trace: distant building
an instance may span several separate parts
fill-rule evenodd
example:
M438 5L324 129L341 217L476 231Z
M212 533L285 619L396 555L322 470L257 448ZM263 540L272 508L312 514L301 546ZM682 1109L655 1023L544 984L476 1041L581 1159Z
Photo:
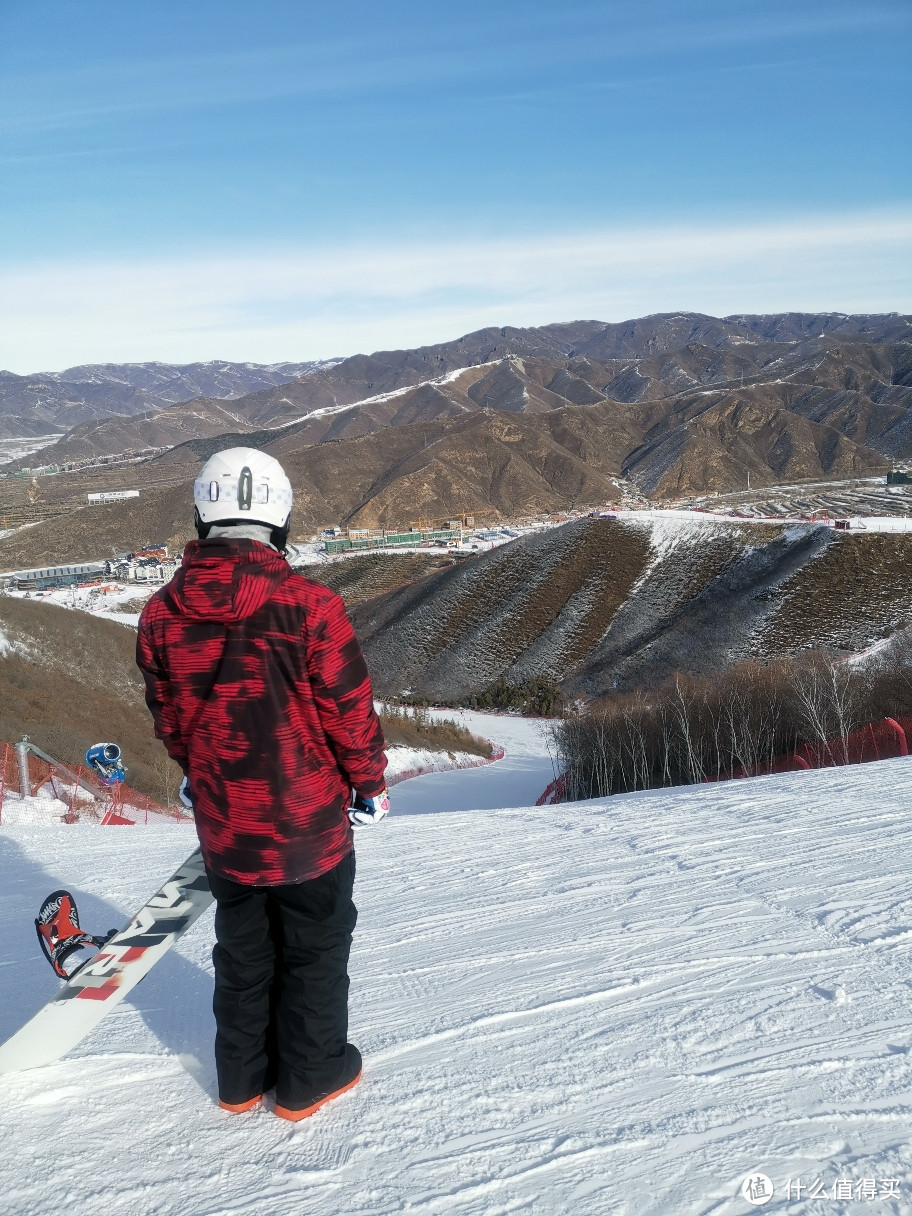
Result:
M113 491L94 493L89 493L87 496L90 504L97 504L134 498L138 498L141 493L137 490L124 490L122 491Z
M109 575L110 563L102 561L56 566L11 572L7 577L21 591L44 590L96 582Z
M167 556L167 547L161 546L152 556L149 550L144 550L137 554L125 555L112 564L112 573L119 581L149 584L163 584L170 581L179 566L178 559Z

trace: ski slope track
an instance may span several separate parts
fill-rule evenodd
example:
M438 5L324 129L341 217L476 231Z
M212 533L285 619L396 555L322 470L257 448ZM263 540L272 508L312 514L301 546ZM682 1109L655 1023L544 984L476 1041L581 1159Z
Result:
M266 1110L231 1118L216 1108L211 1015L211 912L205 915L125 1002L62 1063L0 1079L0 1211L19 1215L125 1213L131 1216L286 1216L407 1213L651 1216L732 1216L754 1210L797 1213L912 1213L912 856L906 794L912 758L870 765L626 796L558 807L438 811L429 789L427 813L396 814L357 840L359 922L352 961L351 1038L365 1053L364 1081L301 1125L288 1126ZM76 827L7 829L0 833L0 1035L7 1036L52 993L56 982L37 949L31 922L41 897L58 885L75 891L85 925L103 930L135 908L192 847L192 832L178 826L121 832ZM787 1179L833 1188L839 1180L889 1182L893 1198L785 1200ZM756 1170L773 1179L777 1198L756 1210L739 1197L743 1178Z

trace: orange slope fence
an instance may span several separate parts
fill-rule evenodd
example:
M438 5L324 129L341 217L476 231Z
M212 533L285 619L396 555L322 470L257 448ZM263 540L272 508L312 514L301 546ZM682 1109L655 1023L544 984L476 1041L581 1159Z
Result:
M869 724L843 737L825 742L804 743L793 753L780 756L770 765L743 766L718 777L705 777L704 781L709 782L863 763L909 755L909 741L912 737L912 716L897 718L888 718Z
M164 805L124 783L108 786L87 766L69 767L40 752L31 745L14 745L8 743L0 745L0 824L43 823L94 824L100 826L129 826L193 821L188 811Z

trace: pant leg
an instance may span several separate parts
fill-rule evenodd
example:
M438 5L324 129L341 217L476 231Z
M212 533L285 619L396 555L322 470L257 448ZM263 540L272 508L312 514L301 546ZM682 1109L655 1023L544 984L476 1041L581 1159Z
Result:
M274 1020L278 1056L277 1103L298 1110L310 1102L314 1094L333 1088L344 1071L348 1024L348 960L357 914L352 898L356 862L353 851L329 873L300 884L270 888L270 898L281 934L281 958L278 965L279 978Z
M217 901L215 917L216 944L213 951L215 986L213 1006L216 1022L215 1053L220 1100L238 1105L264 1092L272 1080L270 1017L276 968L276 952L271 930L267 889L242 885L207 871L211 889Z

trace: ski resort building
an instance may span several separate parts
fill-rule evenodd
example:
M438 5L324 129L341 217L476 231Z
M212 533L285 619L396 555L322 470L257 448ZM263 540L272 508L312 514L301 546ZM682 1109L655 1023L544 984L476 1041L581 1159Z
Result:
M400 546L421 546L441 542L452 542L461 536L460 532L448 529L443 530L425 531L387 532L382 530L351 530L346 537L326 538L325 545L327 554L335 554L355 550L366 550Z
M53 588L87 584L109 575L109 562L102 561L71 564L11 572L3 577L4 585L23 591L46 590Z

